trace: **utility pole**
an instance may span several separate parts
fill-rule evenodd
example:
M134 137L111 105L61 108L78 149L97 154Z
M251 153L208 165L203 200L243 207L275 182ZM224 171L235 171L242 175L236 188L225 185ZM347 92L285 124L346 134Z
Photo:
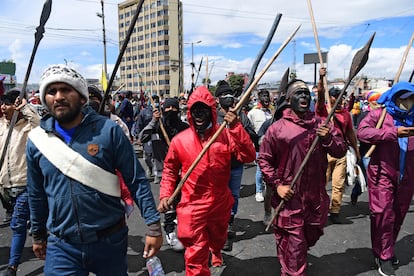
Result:
M101 13L96 13L97 16L101 18L102 18L102 22L103 38L104 57L104 73L106 77L107 75L107 62L106 45L106 40L105 23L104 6L104 2L105 1L101 0Z
M194 73L195 68L194 59L194 44L198 44L202 42L200 39L199 41L193 42L191 42L192 59L191 64L192 69L191 80L192 80L191 87L191 93L194 90L195 86L194 80L194 76L195 72ZM184 43L187 44L191 44L189 43Z

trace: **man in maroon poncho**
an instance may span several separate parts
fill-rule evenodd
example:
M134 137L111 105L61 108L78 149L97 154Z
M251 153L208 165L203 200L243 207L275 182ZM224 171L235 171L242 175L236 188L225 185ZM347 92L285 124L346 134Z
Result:
M395 275L393 265L397 265L399 261L394 252L394 247L402 224L409 208L414 192L414 171L412 167L414 160L414 85L407 82L398 82L391 89L383 93L377 101L378 104L384 104L387 112L382 126L379 130L376 126L383 109L371 110L361 122L358 128L358 139L362 142L376 145L376 149L371 156L367 171L371 228L371 239L373 255L378 266L378 270L381 275Z
M273 223L277 247L277 253L281 266L281 275L305 275L307 250L314 245L323 234L323 228L326 224L329 205L329 198L325 187L326 183L327 153L336 157L343 156L346 152L346 146L344 141L335 129L324 125L321 118L315 116L313 112L309 111L311 97L307 84L300 80L292 80L288 86L286 96L288 108L283 111L283 116L269 127L261 143L258 161L266 183L274 192L272 204L275 208L283 198L285 204L278 217ZM318 135L320 139L305 166L293 192L290 185L312 144Z

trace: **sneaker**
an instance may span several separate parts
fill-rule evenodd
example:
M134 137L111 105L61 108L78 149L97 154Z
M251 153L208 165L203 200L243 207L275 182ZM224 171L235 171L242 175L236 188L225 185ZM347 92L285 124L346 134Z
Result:
M11 223L10 222L12 218L12 210L11 212L7 211L6 211L5 215L2 221L4 225L5 224Z
M17 267L12 266L8 266L7 269L0 274L2 276L16 276L17 268Z
M167 242L174 251L179 252L184 250L184 247L177 237L175 232L172 232L166 235L166 240Z
M160 177L156 176L155 175L153 182L155 184L160 184L160 179L161 181Z
M272 213L270 212L265 212L263 219L263 223L265 226L269 225L269 224L271 221L272 217Z
M223 258L221 252L212 252L211 255L212 253L211 259L211 263L213 267L221 267L223 264Z
M154 177L151 170L150 169L146 169L145 173L146 173L147 178L153 178Z
M385 276L395 276L395 273L394 268L393 268L391 259L386 261L382 260L378 258L375 258L375 261L378 266L378 271L380 275Z
M255 196L255 200L258 202L263 202L264 200L264 198L262 192L257 192Z

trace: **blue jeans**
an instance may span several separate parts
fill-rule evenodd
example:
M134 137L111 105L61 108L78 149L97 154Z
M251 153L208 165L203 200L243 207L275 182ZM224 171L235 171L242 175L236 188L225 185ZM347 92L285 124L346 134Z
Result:
M256 183L256 193L263 192L263 179L261 170L258 164L256 166L256 173L255 177ZM256 161L259 154L259 152L256 152Z
M238 210L238 203L240 194L240 190L243 172L243 164L239 166L231 169L231 176L229 182L229 187L233 196L234 200L234 203L232 207L231 215L236 215Z
M88 276L90 271L98 276L106 275L110 276L114 275L127 276L127 259L128 227L124 226L121 230L102 238L97 241L92 243L80 244L70 243L53 235L49 235L47 245L46 260L44 268L44 273L46 276L50 275L63 276L67 275Z
M9 266L13 266L17 267L20 263L20 259L23 251L26 240L27 234L27 222L30 218L30 214L28 202L28 193L26 189L15 198L15 200L12 217L10 224L10 227L12 231L12 236L10 250Z

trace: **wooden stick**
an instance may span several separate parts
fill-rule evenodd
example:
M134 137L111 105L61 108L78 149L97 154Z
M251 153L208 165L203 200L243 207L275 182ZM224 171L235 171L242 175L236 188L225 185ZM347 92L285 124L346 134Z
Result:
M45 25L50 16L52 4L52 0L46 0L43 6L39 25L36 29L34 46L33 47L32 52L26 73L22 88L20 92L19 97L21 99L23 98L26 92L27 85L36 53L40 42L43 37L45 30ZM14 110L10 124L8 129L8 133L5 141L0 159L0 169L4 162L7 149L8 145L9 145L13 129L17 121L18 116L20 112L19 110Z
M281 19L282 15L282 14L278 13L275 18L271 28L266 39L259 52L254 63L253 64L249 73L249 77L248 81L245 86L244 91L246 91L250 86L254 79L258 66L259 65L273 38Z
M403 69L405 63L409 52L412 46L414 39L414 31L407 46L405 52L403 56L398 70L396 75L394 79L394 84L399 81L399 79ZM377 129L381 128L386 116L387 112L385 107L384 107L378 122L377 121L376 129ZM367 152L364 157L369 158L374 151L376 147L376 145L371 145L371 146Z
M132 34L135 28L135 25L143 5L144 1L145 0L140 0L140 1L137 5L134 16L131 21L129 27L128 31L126 35L121 48L116 62L109 81L105 92L104 93L103 100L100 105L99 108L98 112L101 113L103 112L105 103L108 97L114 80L121 61L124 53L128 44Z
M239 110L245 103L249 98L252 91L255 87L259 81L270 67L275 60L295 35L301 26L300 24L296 29L282 44L278 50L267 63L264 68L254 80L243 95L239 102L238 102L234 110ZM184 183L207 151L213 142L214 142L224 129L227 123L228 122L224 121L219 128L204 147L203 149L189 168L188 170L180 181L175 190L171 196L168 200L168 205L171 205L173 201L178 194L181 190Z
M318 35L312 7L311 0L307 0L309 12L311 20L314 36L320 64L321 67L324 67L323 59L320 47ZM328 88L327 79L326 74L323 78L324 87L325 93L325 99L327 102L327 106L328 112L330 112L331 106Z
M158 121L163 135L166 142L169 147L170 144L170 140L163 124L162 119L162 115L161 117ZM156 106L154 101L152 97L153 96L149 96L149 98L151 102L151 104L154 110L156 109Z

